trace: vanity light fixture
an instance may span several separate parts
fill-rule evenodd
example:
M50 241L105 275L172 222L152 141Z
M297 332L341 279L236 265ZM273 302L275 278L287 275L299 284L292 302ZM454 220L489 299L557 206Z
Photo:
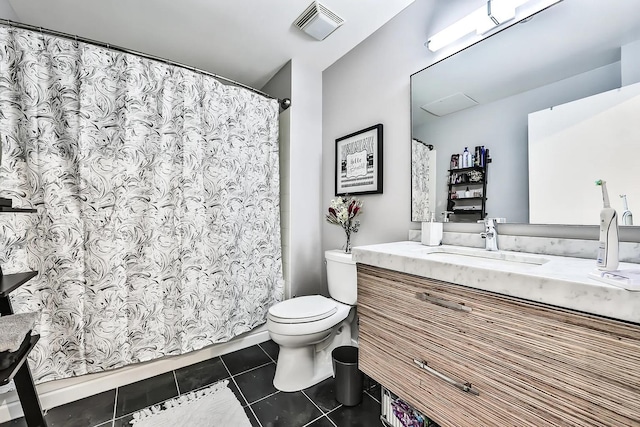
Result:
M479 36L483 35L490 31L507 22L513 20L516 16L516 9L528 3L532 3L532 7L527 7L523 14L519 18L524 19L562 0L541 0L537 1L527 0L487 0L486 4L439 32L430 37L425 44L432 53L474 32Z
M497 27L515 18L516 12L515 2L508 0L488 0L485 13L480 12L478 15L477 25L475 29L477 34L484 34Z
M476 18L475 13L468 15L434 35L429 38L426 44L429 50L434 52L473 32L476 26Z

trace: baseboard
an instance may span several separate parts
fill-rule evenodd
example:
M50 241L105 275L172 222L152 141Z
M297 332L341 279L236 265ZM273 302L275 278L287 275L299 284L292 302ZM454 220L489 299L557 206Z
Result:
M43 410L52 408L96 394L132 383L186 366L258 344L270 340L266 325L262 325L225 343L216 344L184 355L168 357L148 362L128 366L117 369L111 371L52 381L37 385L36 387ZM24 416L16 391L0 394L0 423Z

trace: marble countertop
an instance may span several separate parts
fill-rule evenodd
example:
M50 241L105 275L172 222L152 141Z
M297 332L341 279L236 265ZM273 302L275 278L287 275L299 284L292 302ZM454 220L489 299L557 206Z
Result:
M595 270L595 260L578 258L504 251L491 252L480 249L444 245L433 247L416 242L407 241L355 247L352 252L356 262L475 288L524 299L636 323L640 323L640 292L623 289L588 277L589 273ZM640 269L640 264L620 263L619 270Z

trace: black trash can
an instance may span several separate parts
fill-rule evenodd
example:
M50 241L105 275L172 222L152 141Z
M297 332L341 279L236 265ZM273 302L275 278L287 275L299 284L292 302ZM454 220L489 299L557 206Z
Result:
M332 350L333 367L335 379L335 396L336 400L346 406L354 406L359 404L362 400L363 378L363 374L358 368L358 348L351 346L342 346Z

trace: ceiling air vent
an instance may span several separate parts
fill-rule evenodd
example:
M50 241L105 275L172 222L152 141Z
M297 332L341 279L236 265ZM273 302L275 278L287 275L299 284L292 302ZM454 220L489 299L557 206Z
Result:
M303 13L295 20L294 25L311 36L318 40L323 40L344 23L344 20L321 4L316 1L308 6Z
M472 107L478 104L475 100L462 93L456 93L421 106L422 109L436 116L440 117L468 108Z

